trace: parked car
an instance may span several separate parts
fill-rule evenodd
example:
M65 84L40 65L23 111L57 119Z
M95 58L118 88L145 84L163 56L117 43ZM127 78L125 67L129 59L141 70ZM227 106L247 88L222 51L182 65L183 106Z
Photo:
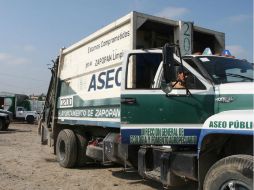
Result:
M13 119L13 115L12 112L1 109L0 110L0 131L3 130L4 130L8 129L9 125Z

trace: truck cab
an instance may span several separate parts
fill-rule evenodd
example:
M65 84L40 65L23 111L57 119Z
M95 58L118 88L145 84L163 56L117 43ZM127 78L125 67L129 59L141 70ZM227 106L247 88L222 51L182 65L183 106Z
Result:
M23 107L17 106L16 109L16 118L19 119L24 119L26 121L31 124L32 123L33 123L38 119L38 115L36 111L28 111Z
M127 53L123 67L121 95L121 138L123 144L136 145L142 145L138 154L139 164L138 169L141 176L159 181L166 185L176 185L179 181L179 177L198 181L200 188L209 189L217 189L219 186L211 186L218 183L217 178L211 183L211 175L216 164L228 159L233 161L243 157L250 160L253 148L252 140L253 136L253 96L254 89L253 82L253 64L245 60L240 60L230 56L206 55L187 55L182 58L174 54L169 58L164 58L165 54L160 50L145 51L141 50L134 50ZM245 185L241 186L241 182L233 182L236 187L243 187L250 189L252 183L248 180ZM179 72L184 73L184 81L179 80L178 76ZM184 83L184 87L176 88L173 84ZM229 183L219 184L229 188L231 182L229 175Z

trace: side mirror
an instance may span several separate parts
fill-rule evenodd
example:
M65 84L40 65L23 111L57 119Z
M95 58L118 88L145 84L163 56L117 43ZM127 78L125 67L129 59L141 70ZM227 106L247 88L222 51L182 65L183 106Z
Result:
M162 82L161 80L161 85L162 91L166 93L167 94L169 94L172 90L173 88L171 83L167 83L163 80Z
M163 70L164 80L166 81L162 81L161 84L162 90L167 94L171 92L172 90L172 84L173 78L171 77L175 76L174 61L173 52L174 54L174 48L176 48L172 45L169 45L167 42L163 48Z

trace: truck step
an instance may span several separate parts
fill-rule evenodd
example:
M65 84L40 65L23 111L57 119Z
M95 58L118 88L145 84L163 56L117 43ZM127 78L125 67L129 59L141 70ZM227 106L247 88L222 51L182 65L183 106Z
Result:
M100 146L88 145L86 151L86 156L87 156L95 160L104 163L102 164L110 163L110 161L104 153L103 147Z
M155 180L163 183L163 185L170 186L176 186L185 183L182 177L194 180L198 179L197 178L197 156L195 151L179 151L177 152L167 148L161 147L155 147L143 146L139 149L138 158L138 171L141 176Z
M86 153L87 156L97 161L98 161L102 162L103 160L103 148L101 147L90 145L91 146L87 146Z
M157 181L160 182L161 180L160 181L161 173L160 167L156 168L154 170L150 171L146 171L145 174L146 177Z

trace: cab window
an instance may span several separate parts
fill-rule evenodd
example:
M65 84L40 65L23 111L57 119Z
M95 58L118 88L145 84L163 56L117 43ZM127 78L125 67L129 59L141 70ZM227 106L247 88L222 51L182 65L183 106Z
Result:
M158 53L141 53L139 54L134 54L129 56L127 68L127 76L126 85L127 89L149 89L153 88L154 78L158 69L159 66L162 60L162 54Z
M18 111L24 111L23 108L18 108Z
M174 89L186 89L186 87L189 89L206 89L206 88L202 82L192 73L187 69L184 67L180 66L180 64L179 63L175 61L175 65L174 67L175 69L174 76L172 76L172 85ZM163 81L163 77L162 75L162 79Z

